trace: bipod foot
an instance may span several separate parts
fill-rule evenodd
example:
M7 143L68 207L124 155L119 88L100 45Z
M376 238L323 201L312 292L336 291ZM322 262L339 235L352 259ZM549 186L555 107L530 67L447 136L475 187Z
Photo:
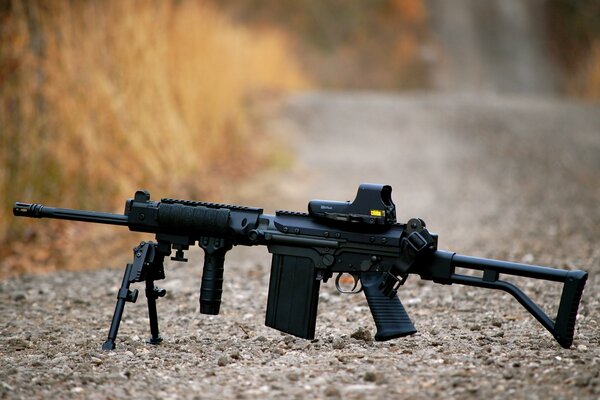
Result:
M147 344L156 345L162 343L163 339L161 336L155 337L151 336L153 337L148 338L146 341Z
M111 351L115 349L116 347L114 340L108 339L103 343L102 348L102 350L105 351Z

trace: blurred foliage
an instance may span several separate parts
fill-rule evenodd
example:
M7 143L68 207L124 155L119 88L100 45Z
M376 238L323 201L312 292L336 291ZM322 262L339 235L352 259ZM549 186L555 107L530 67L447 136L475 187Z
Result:
M12 218L10 208L15 200L40 202L67 207L121 212L123 202L137 188L189 198L212 198L232 182L278 159L251 129L253 99L306 87L308 79L330 87L375 88L423 87L427 79L420 48L426 33L427 13L421 0L375 0L367 2L300 0L195 1L95 0L48 1L40 0L0 0L0 211L0 275L37 269L53 270L57 267L91 267L107 260L79 250L82 244L110 253L107 242L115 243L114 230L48 220L30 230L32 221Z
M422 0L373 0L367 1L321 0L212 0L236 20L256 26L276 26L287 31L295 43L299 58L309 75L321 85L330 88L350 88L387 89L422 88L427 86L429 73L424 50L429 36L427 10Z
M249 127L251 120L249 105L253 97L266 93L288 92L305 86L305 79L292 57L285 35L274 29L251 30L237 25L210 5L194 1L82 0L48 2L41 0L7 0L0 2L0 204L0 240L27 238L41 242L24 231L25 220L12 218L10 209L15 200L44 202L60 206L122 212L123 201L141 187L160 193L198 198L217 192L235 180L254 171L266 162L265 146ZM6 267L10 249L0 251L0 258ZM47 250L47 264L57 261L53 251ZM58 236L57 228L52 228L46 235ZM70 235L75 239L84 235L80 233Z
M567 88L571 93L585 97L600 98L600 0L550 0L546 2L547 9L548 33L551 40L551 47L556 57L568 73L569 79Z

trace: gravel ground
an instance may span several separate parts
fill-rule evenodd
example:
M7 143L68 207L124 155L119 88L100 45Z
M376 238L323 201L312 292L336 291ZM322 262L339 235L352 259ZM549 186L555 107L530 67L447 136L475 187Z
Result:
M574 346L569 350L562 349L551 336L506 293L468 287L438 285L411 277L399 294L419 332L411 337L381 343L373 341L374 327L364 296L339 295L330 283L322 287L315 341L306 341L264 327L270 261L266 249L234 249L227 258L223 303L219 317L198 314L201 252L192 251L189 264L169 263L166 280L158 283L169 292L158 304L160 325L165 340L159 347L144 344L149 328L144 300L127 304L115 351L106 353L99 350L109 326L122 271L115 269L81 272L60 272L45 276L25 276L0 282L0 398L8 398L226 398L494 398L600 398L600 358L598 326L600 319L599 273L600 193L600 107L541 98L415 94L402 96L362 93L338 94L314 93L292 98L266 128L289 144L297 160L293 168L285 173L267 173L238 191L241 197L272 212L275 207L303 211L309 198L353 199L358 183L370 181L392 184L399 221L420 215L440 237L440 248L468 254L591 272L580 310ZM556 313L560 288L546 282L519 280L526 292L551 313Z

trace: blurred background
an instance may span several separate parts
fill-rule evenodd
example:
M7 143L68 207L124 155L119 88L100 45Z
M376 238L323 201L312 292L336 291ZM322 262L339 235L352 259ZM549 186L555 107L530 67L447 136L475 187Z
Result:
M64 1L0 0L0 269L0 277L24 273L122 264L123 252L136 242L124 231L122 241L111 228L47 221L33 226L11 216L14 201L40 202L55 206L121 212L125 200L141 187L164 196L228 202L248 200L238 187L254 183L256 172L294 169L294 148L270 135L264 122L279 103L295 93L310 91L371 91L395 93L436 92L532 95L595 103L600 97L600 0L453 0L375 0L360 2L308 0L173 0L158 1L80 0ZM101 249L102 257L91 256L81 248ZM109 259L114 253L118 262Z

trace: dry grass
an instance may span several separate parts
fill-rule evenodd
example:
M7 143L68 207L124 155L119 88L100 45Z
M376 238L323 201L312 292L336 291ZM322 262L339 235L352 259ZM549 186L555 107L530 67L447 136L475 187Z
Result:
M600 99L600 40L597 40L592 47L590 51L575 77L570 83L569 91L574 94L589 99Z
M0 127L0 239L26 236L21 223L11 216L10 207L15 200L47 202L54 205L120 211L124 200L140 186L164 195L202 197L261 165L260 152L255 151L255 136L249 128L248 104L254 95L293 90L305 86L305 80L290 55L285 36L274 30L251 30L235 25L212 7L196 1L162 2L113 0L54 2L13 0L0 6Z
M235 18L253 25L277 26L286 30L295 42L302 55L301 62L312 78L321 86L331 89L383 89L390 90L427 87L429 82L429 62L425 51L430 40L427 9L424 0L380 0L358 1L332 0L288 0L283 2L279 0L208 0L218 5Z
M557 60L564 69L566 77L566 89L569 94L589 99L600 99L600 0L573 1L569 0L550 0L545 2L545 17L549 41L549 46Z

